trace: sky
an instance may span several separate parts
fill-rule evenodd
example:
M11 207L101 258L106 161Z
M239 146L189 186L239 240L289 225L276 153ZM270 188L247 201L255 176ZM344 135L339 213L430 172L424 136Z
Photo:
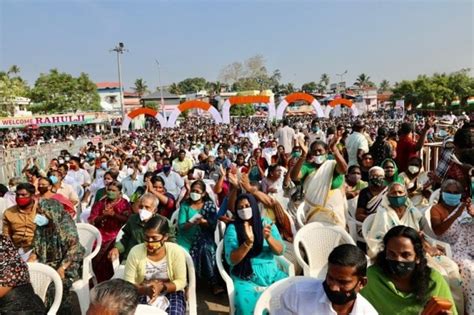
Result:
M217 80L221 69L226 65L259 54L265 57L267 70L281 70L283 83L292 82L297 86L310 81L318 81L322 73L328 73L333 83L339 80L337 74L348 72L343 78L350 86L359 74L365 73L377 84L385 78L392 83L405 79L415 79L418 74L432 74L436 72L452 72L464 68L474 68L474 1L440 0L411 1L403 0L381 1L322 1L274 0L234 1L224 0L204 1L84 0L54 1L0 0L0 70L6 71L13 64L20 66L22 76L32 86L40 73L47 73L52 68L75 75L85 71L94 82L118 81L116 55L109 50L122 41L128 50L122 57L122 73L125 89L129 90L136 78L143 78L152 90L158 85L158 68L154 60L159 60L161 67L161 81L165 85L191 77L203 77L211 81Z

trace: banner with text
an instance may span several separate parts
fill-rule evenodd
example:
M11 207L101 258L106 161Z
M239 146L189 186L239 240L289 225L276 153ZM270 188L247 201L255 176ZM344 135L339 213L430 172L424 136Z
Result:
M107 114L101 113L75 113L73 114L57 114L19 117L0 118L0 128L11 128L34 127L58 126L65 125L88 124L102 123L106 122L109 118Z

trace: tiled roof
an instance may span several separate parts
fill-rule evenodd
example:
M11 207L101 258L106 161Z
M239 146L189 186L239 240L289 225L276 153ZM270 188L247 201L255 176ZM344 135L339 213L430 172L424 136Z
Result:
M98 89L115 88L119 88L119 86L120 86L118 82L97 82L96 85Z

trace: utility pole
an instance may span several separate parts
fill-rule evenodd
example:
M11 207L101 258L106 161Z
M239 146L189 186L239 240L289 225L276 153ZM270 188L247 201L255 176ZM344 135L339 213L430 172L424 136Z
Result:
M124 101L123 96L122 82L121 71L121 62L120 55L127 51L129 51L128 50L124 48L124 44L122 42L119 42L119 43L114 49L109 50L117 53L117 57L118 75L119 84L120 102L121 109L122 123L125 119Z
M163 94L163 87L161 83L161 78L160 65L157 59L155 59L156 65L157 63L158 71L158 82L160 89L161 106L163 118L164 117L166 118L165 112L165 108Z

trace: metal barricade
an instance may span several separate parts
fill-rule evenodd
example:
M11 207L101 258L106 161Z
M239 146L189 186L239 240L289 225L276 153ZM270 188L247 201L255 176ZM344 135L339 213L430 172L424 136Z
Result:
M0 183L7 184L9 179L16 176L22 176L22 171L30 158L36 158L37 162L41 169L46 169L53 158L57 158L62 150L67 150L72 154L77 154L81 148L85 146L88 142L92 140L91 138L86 138L82 139L78 139L71 141L59 142L52 144L44 144L35 146L9 149L2 152L0 156ZM101 143L110 144L117 138L112 138L108 139L102 139Z
M436 169L441 152L442 148L442 142L438 142L434 143L430 143L424 144L422 151L421 157L423 165L425 171L433 171Z

